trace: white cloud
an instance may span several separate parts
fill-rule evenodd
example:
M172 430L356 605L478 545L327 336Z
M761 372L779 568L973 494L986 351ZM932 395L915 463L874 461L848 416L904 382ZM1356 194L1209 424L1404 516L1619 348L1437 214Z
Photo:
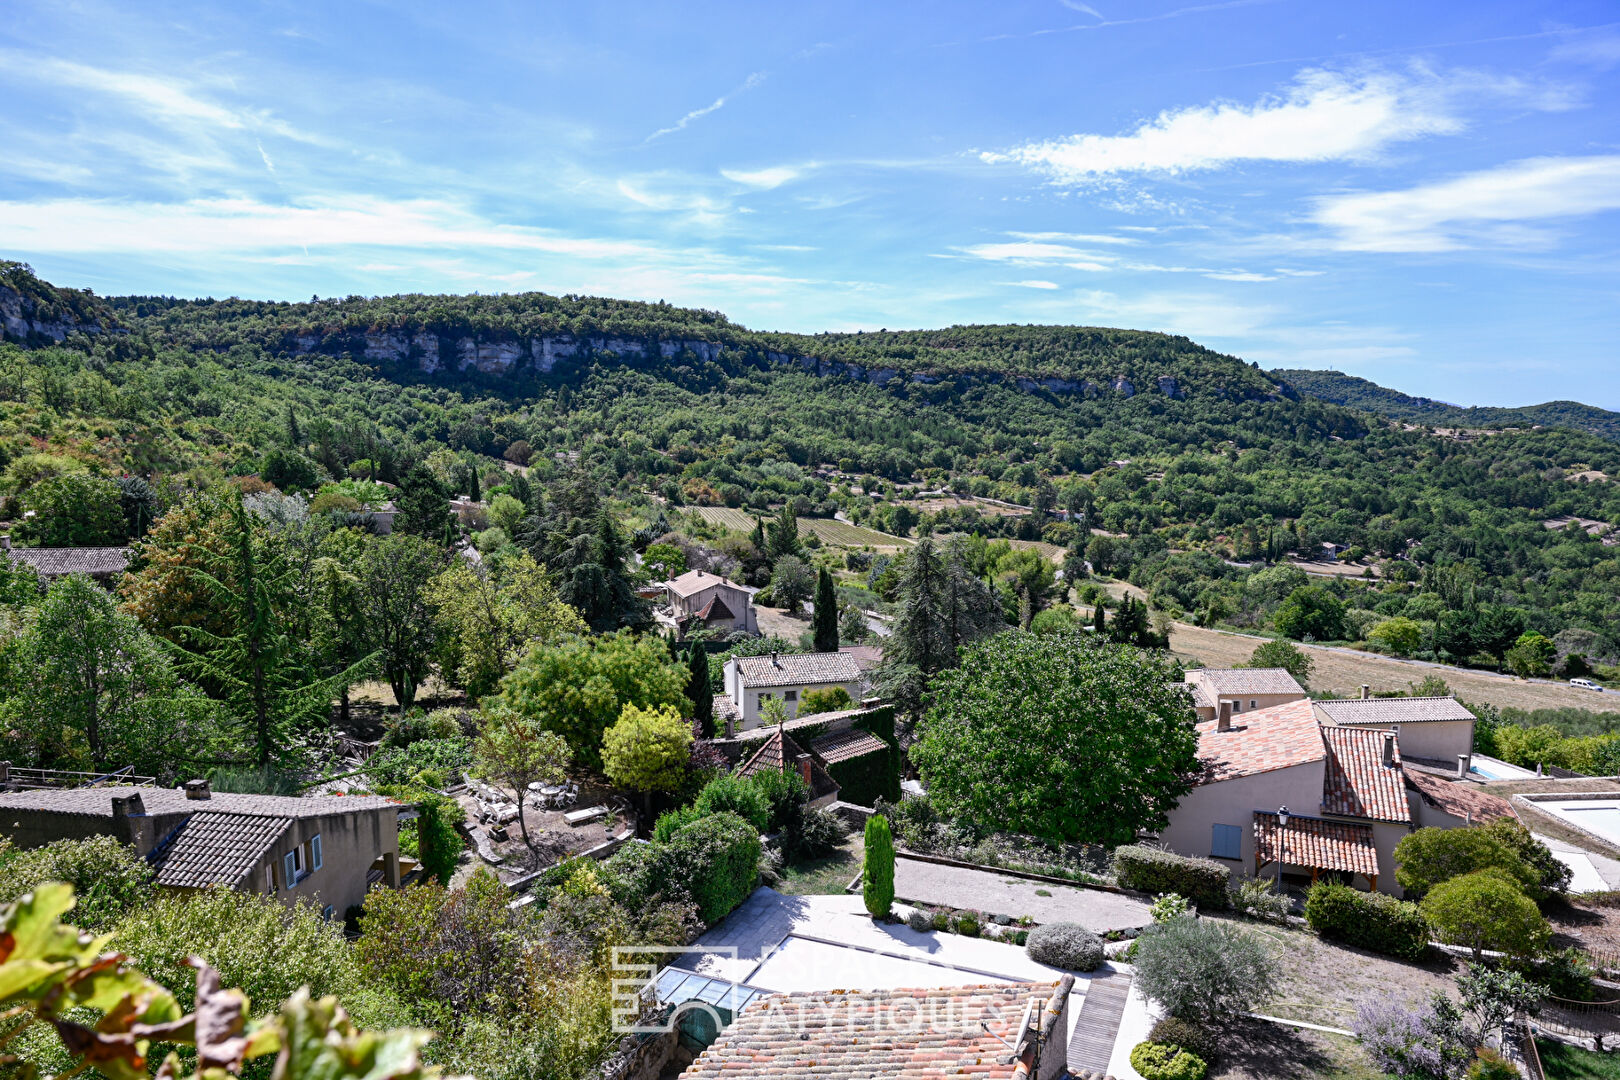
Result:
M1099 324L1188 335L1195 338L1225 338L1250 335L1264 327L1275 314L1270 308L1235 304L1226 296L1192 293L1153 293L1127 297L1100 290L1081 290L1075 296L1081 311Z
M1069 9L1094 17L1100 21L1104 21L1105 17L1093 7L1078 0L1059 0L1060 4Z
M1463 130L1462 106L1503 98L1544 110L1569 107L1571 100L1563 91L1470 72L1452 72L1443 76L1423 69L1350 73L1314 69L1301 72L1289 87L1249 105L1227 102L1167 110L1124 135L1081 134L1028 144L1003 153L982 152L981 159L991 163L1013 162L1043 171L1059 183L1080 184L1122 174L1177 173L1216 169L1246 161L1302 163L1333 161L1368 162L1394 144Z
M1607 34L1576 37L1553 48L1549 55L1554 60L1584 64L1606 69L1620 62L1620 35Z
M717 111L725 106L730 98L758 86L765 78L765 72L755 72L750 74L738 88L716 98L711 104L688 112L673 125L656 130L646 138L645 142L651 142L663 136L681 131L694 121Z
M1278 280L1276 276L1246 271L1206 271L1201 275L1209 279L1242 282L1266 282Z
M1393 252L1434 252L1481 246L1544 247L1551 239L1546 230L1525 224L1620 209L1620 155L1534 158L1399 191L1356 193L1318 198L1312 219L1337 234L1336 246L1341 250Z
M1057 283L1043 280L1025 280L1002 283L1010 286L1046 290L1054 290L1060 287Z
M1130 237L1121 237L1102 234L1086 234L1055 232L1020 232L1014 231L1007 234L1024 240L1127 245L1141 244L1141 240Z
M793 166L775 166L752 171L721 169L721 175L727 179L746 186L761 189L772 189L797 178L803 174L804 169Z
M1089 252L1069 245L1029 240L973 245L956 249L970 256L991 261L1012 261L1030 263L1050 262L1056 263L1071 259L1077 259L1094 262L1110 260L1111 256Z

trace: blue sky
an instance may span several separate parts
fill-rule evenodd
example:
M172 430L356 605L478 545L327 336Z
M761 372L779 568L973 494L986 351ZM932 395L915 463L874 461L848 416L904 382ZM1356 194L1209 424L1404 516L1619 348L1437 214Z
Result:
M721 310L749 327L805 331L994 322L1063 322L1175 331L1267 366L1337 367L1407 391L1468 404L1520 404L1564 396L1620 409L1620 5L1608 2L1315 3L1304 0L744 4L145 4L9 0L0 41L0 255L27 260L47 279L102 291L302 299L314 295L537 290L654 299Z

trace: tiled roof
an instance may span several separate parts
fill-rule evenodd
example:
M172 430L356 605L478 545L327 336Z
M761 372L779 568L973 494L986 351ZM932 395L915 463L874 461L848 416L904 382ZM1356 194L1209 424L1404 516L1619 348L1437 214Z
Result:
M1201 682L1190 682L1185 684L1191 695L1194 708L1216 709L1218 705L1217 701L1210 694L1206 687Z
M1411 820L1397 738L1394 733L1376 729L1323 726L1320 733L1328 751L1323 784L1323 809L1328 813L1405 823ZM1393 743L1393 764L1386 766L1382 760L1386 738Z
M200 811L193 814L149 856L158 884L179 887L202 887L215 884L235 887L256 867L292 824L290 818L212 811Z
M1366 724L1382 726L1399 723L1474 720L1475 716L1452 696L1436 697L1359 698L1340 700L1320 700L1315 703L1327 719L1336 724Z
M864 672L876 668L882 661L884 653L882 646L878 645L848 645L839 647L839 652L852 657L860 670Z
M51 577L79 573L94 576L104 576L124 572L129 560L129 549L124 547L13 547L7 551L13 561L29 565L39 574Z
M1482 822L1502 817L1515 817L1511 806L1506 800L1484 791L1470 782L1450 780L1428 773L1408 771L1406 775L1406 785L1417 791L1425 803L1464 821Z
M896 1080L938 1080L969 1075L984 1080L1024 1075L1012 1057L1030 998L1054 994L1054 984L1014 984L1008 985L894 990L854 993L798 993L761 998L738 1016L682 1074L683 1080L705 1080L716 1077L779 1080L863 1080L880 1077Z
M1218 719L1197 724L1199 736L1198 756L1207 766L1205 783L1265 772L1321 760L1326 753L1318 724L1308 699L1233 715L1231 731L1218 732Z
M783 772L785 767L794 770L798 768L798 757L806 752L791 737L778 728L736 771L737 776L746 777L767 771ZM838 790L838 785L821 765L812 758L810 784L812 798L818 798L828 793Z
M0 809L19 809L112 817L112 799L139 794L147 816L211 811L264 817L309 818L398 807L394 801L380 796L340 796L298 797L242 794L215 792L208 800L189 800L182 789L113 786L93 788L33 790L0 794Z
M692 570L666 583L668 588L673 594L685 598L717 585L723 585L735 590L743 591L741 587L720 575L705 571Z
M736 658L735 662L744 687L795 686L822 683L858 683L861 678L860 670L853 656L839 652L821 653L784 654Z
M734 619L735 615L727 606L719 596L715 594L703 608L696 613L697 618L704 621L716 619Z
M1203 668L1187 673L1187 680L1204 682L1218 696L1233 696L1243 694L1275 694L1292 693L1304 695L1306 691L1285 668L1243 668L1221 669Z
M1378 873L1378 861L1372 825L1328 820L1290 814L1283 846L1278 845L1280 830L1276 813L1256 810L1253 815L1257 857L1261 863L1276 862L1280 850L1287 864L1373 876Z
M870 754L888 750L889 745L869 732L856 729L851 729L829 735L812 743L812 750L829 764L848 760Z

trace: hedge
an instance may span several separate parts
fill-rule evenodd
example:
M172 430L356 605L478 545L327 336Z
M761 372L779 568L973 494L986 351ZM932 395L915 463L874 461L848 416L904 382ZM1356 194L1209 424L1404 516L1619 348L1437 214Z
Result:
M1405 959L1418 959L1426 951L1430 936L1428 923L1417 905L1380 893L1365 893L1339 883L1320 882L1310 888L1305 907L1305 917L1312 929L1325 938Z
M725 812L702 818L678 830L663 847L664 864L686 889L699 909L700 917L709 925L718 922L744 901L754 890L762 848L757 830L736 814Z
M1129 1058L1132 1067L1146 1080L1203 1080L1207 1072L1207 1062L1179 1046L1145 1041L1134 1046Z
M1155 894L1174 892L1193 900L1200 908L1221 909L1227 905L1231 874L1227 867L1211 859L1184 856L1142 845L1130 845L1117 848L1114 853L1114 867L1116 879L1121 886Z
M886 760L887 773L882 782L882 790L876 793L887 801L895 804L900 801L902 773L901 760L895 728L896 719L894 706L888 705L868 711L854 721L853 727L870 733L886 743L891 748ZM876 806L876 801L853 800L848 795L840 795L846 801L859 801L862 806Z

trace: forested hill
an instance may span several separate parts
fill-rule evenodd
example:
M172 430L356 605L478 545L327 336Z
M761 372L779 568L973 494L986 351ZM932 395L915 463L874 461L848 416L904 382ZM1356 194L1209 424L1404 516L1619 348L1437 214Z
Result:
M1494 428L1542 425L1573 427L1620 441L1620 413L1568 400L1514 408L1459 406L1429 398L1412 396L1376 384L1366 379L1331 370L1274 369L1268 374L1293 386L1300 394L1400 420L1434 426L1469 428Z

